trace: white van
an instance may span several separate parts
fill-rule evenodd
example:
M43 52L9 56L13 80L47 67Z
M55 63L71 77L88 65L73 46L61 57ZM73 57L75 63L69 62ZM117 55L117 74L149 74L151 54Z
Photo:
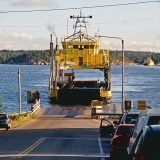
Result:
M128 149L127 147L128 154L130 154L132 147L136 139L136 138L140 132L145 126L150 125L160 124L160 108L153 108L155 109L151 109L145 110L140 112L137 123L136 123L133 133L132 137L130 139L130 143Z

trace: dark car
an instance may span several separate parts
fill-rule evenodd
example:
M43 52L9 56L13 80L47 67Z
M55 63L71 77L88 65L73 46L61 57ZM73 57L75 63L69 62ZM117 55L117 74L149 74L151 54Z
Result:
M129 144L130 137L132 136L133 130L135 126L135 124L120 124L116 129L113 137L110 142L110 158L112 159L116 159L120 157L120 155L122 159L123 158L127 155L127 148Z
M7 130L11 128L11 124L9 116L5 113L0 113L0 128L5 128Z
M160 125L147 125L149 126L145 126L145 128L141 131L137 137L135 142L132 147L131 152L128 159L131 160L160 160Z

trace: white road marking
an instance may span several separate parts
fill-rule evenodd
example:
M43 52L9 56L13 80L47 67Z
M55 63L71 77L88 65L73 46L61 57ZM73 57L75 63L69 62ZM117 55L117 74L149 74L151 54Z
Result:
M6 154L0 154L0 158L10 157L14 158L29 157L33 156L38 157L43 157L47 156L52 157L92 157L101 158L101 160L105 160L105 158L109 158L111 156L108 154L104 154L103 149L101 144L101 140L99 136L98 138L98 142L100 150L100 154L38 154L40 153L34 154L30 154L29 152L33 150L35 148L46 139L48 138L55 139L78 139L93 140L97 140L97 138L68 138L54 137L56 138L52 137L46 137L44 138L45 137L41 138L36 142L26 149L20 153L18 154L10 154L4 155ZM106 139L102 139L102 141L105 140L105 141L110 139L108 138L104 138Z
M103 148L102 149L101 140L99 136L98 138L98 142L100 150L100 154L104 155ZM102 156L101 160L105 160Z

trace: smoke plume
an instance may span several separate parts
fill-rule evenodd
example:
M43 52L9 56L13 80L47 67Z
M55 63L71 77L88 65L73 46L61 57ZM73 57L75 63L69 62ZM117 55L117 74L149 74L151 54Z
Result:
M48 23L47 26L46 26L48 31L56 37L57 37L56 34L55 29L55 25L51 23Z

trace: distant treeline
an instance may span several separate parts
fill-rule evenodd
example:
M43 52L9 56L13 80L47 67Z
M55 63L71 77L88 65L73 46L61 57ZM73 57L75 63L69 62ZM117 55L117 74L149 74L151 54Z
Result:
M48 62L50 61L50 51L48 50L0 50L0 64L9 64L13 62L14 63L18 64L25 63L27 64L27 61L33 59L37 58L40 59L44 60ZM154 62L156 64L160 63L160 53L151 52L133 51L124 51L124 58L125 62L131 62L136 63L143 64L143 63L147 58L151 58ZM115 51L111 50L110 53L110 61L113 62L117 60L121 61L122 59L122 51Z
M13 63L20 64L24 64L33 59L38 59L36 58L42 59L48 62L50 61L50 51L48 50L0 50L0 64L8 64Z
M124 59L126 62L129 61L135 63L143 64L143 63L147 58L151 58L154 62L156 64L160 63L160 53L151 52L137 51L124 51ZM113 59L116 59L121 60L122 58L122 51L110 51L110 58L112 63Z

